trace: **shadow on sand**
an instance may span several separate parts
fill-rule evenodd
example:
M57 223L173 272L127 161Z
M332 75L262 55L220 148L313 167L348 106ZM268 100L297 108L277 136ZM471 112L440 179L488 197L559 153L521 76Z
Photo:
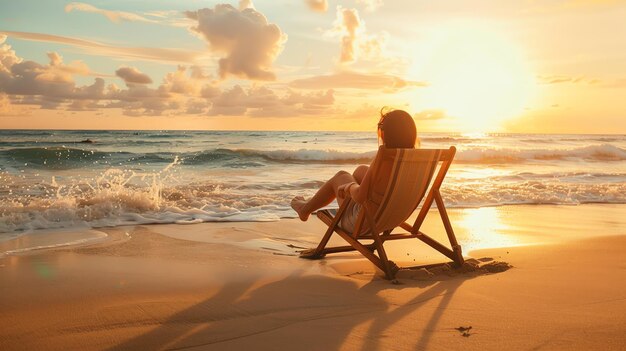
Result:
M190 307L176 312L165 319L153 321L154 329L120 344L109 350L165 349L170 350L195 349L203 350L222 349L270 349L333 350L345 347L370 351L382 350L381 340L389 329L433 299L441 299L425 325L416 325L414 330L407 330L412 349L425 349L442 316L446 313L454 313L446 310L456 292L465 280L476 277L462 275L451 278L424 280L406 280L399 286L377 277L365 284L348 278L313 275L304 275L300 272L296 272L279 280L263 283L251 281L225 284L217 293ZM402 294L403 298L398 302L380 296L399 295L399 290L410 289ZM411 297L413 290L417 296Z

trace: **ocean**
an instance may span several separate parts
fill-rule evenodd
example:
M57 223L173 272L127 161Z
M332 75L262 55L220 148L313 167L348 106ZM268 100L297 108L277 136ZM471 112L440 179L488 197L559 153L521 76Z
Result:
M288 205L295 195L311 196L324 181L341 169L351 171L358 165L370 163L377 149L377 138L375 132L152 131L75 131L1 130L0 135L0 242L39 230L106 227L150 223L178 223L183 224L218 221L271 221L296 216ZM543 204L626 203L626 135L482 134L421 133L421 148L447 148L453 144L459 150L442 189L446 205L452 208L498 206L512 204Z

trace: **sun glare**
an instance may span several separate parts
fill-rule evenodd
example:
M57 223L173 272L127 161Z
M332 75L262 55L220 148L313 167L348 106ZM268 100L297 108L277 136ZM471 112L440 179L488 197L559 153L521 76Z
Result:
M467 24L448 25L434 30L419 48L414 61L414 72L429 82L429 86L420 92L420 108L443 110L449 118L453 119L460 130L474 132L497 131L504 120L520 115L532 97L535 77L521 50L511 41L492 30L488 30L482 26Z

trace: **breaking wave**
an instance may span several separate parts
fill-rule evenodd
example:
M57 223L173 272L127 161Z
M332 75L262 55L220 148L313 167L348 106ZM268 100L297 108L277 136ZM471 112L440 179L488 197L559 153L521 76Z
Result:
M525 150L509 149L481 149L477 148L464 150L458 152L455 158L455 162L472 163L488 163L492 164L499 163L520 163L530 161L564 161L571 160L600 161L604 162L611 161L622 161L626 160L626 150L609 144L602 144L570 149L529 149Z
M241 184L207 179L201 182L179 183L169 171L176 164L170 164L160 172L138 173L128 170L110 169L96 177L87 179L67 180L62 184L54 177L49 181L29 185L23 178L0 172L0 234L30 230L73 227L79 226L96 228L131 224L208 222L217 221L266 221L295 216L288 204L295 193L310 196L322 185L322 181L305 181ZM473 180L457 180L455 172L451 172L450 178L442 189L446 205L452 207L476 207L515 204L563 204L570 205L590 203L626 203L626 185L623 174L543 174L523 173L507 177L497 176Z
M249 163L253 166L260 166L258 162L273 163L302 163L347 164L370 163L377 151L361 152L348 152L333 150L300 149L296 150L264 150L219 148L200 152L174 153L170 152L137 153L125 152L107 152L85 149L64 147L53 147L17 148L0 151L0 158L22 165L51 168L66 168L90 166L94 164L124 164L141 162L146 163L169 163L178 157L184 165L221 165L225 162L234 161ZM591 162L598 161L605 162L626 161L626 150L609 144L602 144L570 149L508 149L480 148L460 149L455 158L455 162L471 164L503 164L542 161L575 161L579 160Z

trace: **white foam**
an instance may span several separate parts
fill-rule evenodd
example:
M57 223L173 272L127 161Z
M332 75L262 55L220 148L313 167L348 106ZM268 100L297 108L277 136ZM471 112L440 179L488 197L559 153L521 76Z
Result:
M188 224L216 221L269 221L296 216L288 205L294 195L312 196L324 181L337 170L348 166L338 166L332 163L354 164L366 162L375 156L375 151L359 152L305 149L291 150L240 150L220 149L239 157L261 157L267 160L259 169L224 173L224 167L187 166L182 158L173 157L172 162L153 172L119 168L109 168L99 173L89 170L86 175L73 177L61 172L57 175L37 176L38 171L14 173L0 170L0 242L14 239L26 231L60 228L92 228L133 224L168 223ZM465 149L461 145L442 191L447 205L453 207L497 206L507 204L543 204L626 203L626 150L614 145L601 144L574 148L530 149L499 148L484 146ZM307 165L293 165L289 162L301 162ZM193 177L180 179L180 174Z

